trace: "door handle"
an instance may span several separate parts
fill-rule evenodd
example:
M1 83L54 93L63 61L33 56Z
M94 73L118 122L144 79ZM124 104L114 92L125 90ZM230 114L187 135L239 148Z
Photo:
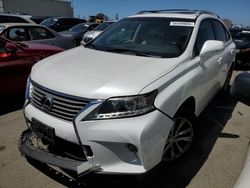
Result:
M217 61L220 65L222 63L222 59L224 58L220 57Z

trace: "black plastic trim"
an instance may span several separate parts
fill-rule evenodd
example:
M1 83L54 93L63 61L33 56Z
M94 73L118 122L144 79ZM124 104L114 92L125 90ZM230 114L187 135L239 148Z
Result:
M19 141L18 148L19 146L19 151L23 154L31 158L39 161L45 163L61 168L78 172L78 166L82 165L84 163L83 161L71 160L73 159L66 158L53 154L49 153L45 151L36 149L32 147L29 141L29 139L32 135L32 132L28 129L23 132ZM90 168L86 170L90 170L92 168L88 167ZM84 162L86 163L88 163L88 161Z

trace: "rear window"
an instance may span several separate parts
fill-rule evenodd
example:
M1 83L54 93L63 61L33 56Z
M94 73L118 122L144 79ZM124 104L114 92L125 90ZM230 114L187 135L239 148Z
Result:
M70 31L79 32L80 32L88 28L89 26L90 25L86 25L81 23L81 24L76 25L70 29Z
M21 17L13 16L0 15L0 23L29 23L29 22L22 18Z
M46 26L50 26L54 24L59 20L55 18L49 18L45 20L40 23L42 25Z

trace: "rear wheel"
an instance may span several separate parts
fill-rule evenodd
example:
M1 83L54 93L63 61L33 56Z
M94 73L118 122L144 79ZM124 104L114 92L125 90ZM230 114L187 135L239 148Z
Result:
M180 158L191 146L195 136L195 119L194 115L178 115L174 120L174 124L170 131L166 144L164 148L163 159L163 161L169 162L174 161Z

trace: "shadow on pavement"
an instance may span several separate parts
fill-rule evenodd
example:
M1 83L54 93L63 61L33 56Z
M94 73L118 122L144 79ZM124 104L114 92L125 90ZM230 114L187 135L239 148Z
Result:
M14 94L8 95L0 95L0 115L3 115L8 113L11 112L22 109L24 103L25 95L24 97L24 92L19 92Z
M67 187L76 187L74 188L83 187L128 187L128 186L135 187L155 187L182 188L187 186L206 161L218 137L222 137L232 139L237 139L239 135L234 135L226 133L221 133L228 120L231 118L231 115L237 103L235 99L228 94L216 96L212 102L207 106L198 119L198 137L192 148L180 159L172 163L162 164L159 165L146 174L133 176L113 175L103 175L89 174L77 181L64 176L47 166L36 163L35 164L31 163L35 167L51 178Z

